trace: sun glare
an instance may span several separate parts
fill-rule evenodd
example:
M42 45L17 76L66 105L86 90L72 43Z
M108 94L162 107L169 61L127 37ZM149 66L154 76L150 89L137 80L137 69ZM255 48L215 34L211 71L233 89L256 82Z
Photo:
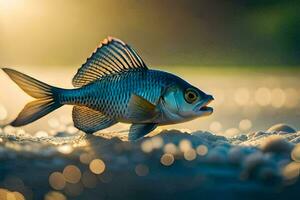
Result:
M21 7L24 2L24 0L0 0L0 13L5 13L9 12L14 11L17 9Z

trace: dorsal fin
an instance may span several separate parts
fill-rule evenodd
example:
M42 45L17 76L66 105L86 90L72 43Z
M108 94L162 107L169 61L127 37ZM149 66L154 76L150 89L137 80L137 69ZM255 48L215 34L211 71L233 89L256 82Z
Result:
M90 83L107 75L112 74L118 74L130 70L147 70L147 67L143 61L140 57L131 47L120 40L112 37L108 37L108 38L102 41L100 45L96 50L79 69L77 73L74 77L72 82L74 87L81 87Z

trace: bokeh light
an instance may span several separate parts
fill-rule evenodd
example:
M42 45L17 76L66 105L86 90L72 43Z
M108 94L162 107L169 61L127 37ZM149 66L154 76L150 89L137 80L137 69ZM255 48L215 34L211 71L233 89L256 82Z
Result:
M195 150L194 149L190 149L184 152L184 157L187 161L191 161L195 159L197 155Z
M199 145L196 149L197 154L201 156L205 156L208 152L208 150L207 146L203 145Z
M84 164L88 164L93 160L93 156L89 153L81 153L79 158L80 162Z
M300 144L297 144L294 148L291 153L291 157L294 161L299 162L300 162Z
M285 106L288 108L293 108L297 107L300 102L299 94L296 89L292 88L288 88L285 90L286 98L286 102Z
M271 101L271 105L275 108L280 108L284 106L286 99L286 98L285 94L283 90L279 88L276 88L271 90L271 96L272 100Z
M25 200L25 199L24 195L19 192L15 192L17 191L13 192L13 194L15 198L15 200Z
M176 145L172 143L167 143L169 144L164 145L164 152L166 153L173 154L173 155L177 153L178 151L178 149Z
M300 173L300 163L296 162L292 162L290 163L284 167L282 172L284 176L287 180L291 180L296 179L299 177Z
M146 153L150 153L153 149L153 144L151 140L149 139L147 139L141 143L141 147L142 151Z
M23 194L19 192L15 191L14 192L7 190L9 189L0 188L0 200L26 200Z
M73 148L70 144L63 144L65 145L61 145L57 147L57 149L60 153L64 154L68 154L72 153L74 149Z
M174 162L174 156L172 154L166 153L167 154L163 154L160 160L161 164L166 165L164 166L169 166L173 164Z
M44 200L67 200L67 199L64 194L61 193L56 191L51 191L49 192L45 195Z
M265 87L262 87L258 89L257 90L255 93L255 101L261 106L266 106L270 104L271 102L271 93L270 89L269 89Z
M65 187L66 183L65 179L62 173L58 172L53 172L49 177L49 183L52 188L56 190L61 190Z
M152 144L152 146L154 149L158 149L162 147L164 143L164 142L161 136L155 136L151 138Z
M102 174L105 170L106 167L104 162L100 159L94 159L94 161L93 159L89 165L90 170L95 174Z
M222 124L220 122L216 121L215 121L211 123L209 127L209 128L212 132L217 133L221 131L222 129Z
M250 93L248 89L246 88L238 88L235 93L234 98L235 101L238 105L243 106L247 105L250 99Z
M185 152L191 149L192 147L192 145L190 141L186 139L184 139L180 141L179 145L179 149L183 152Z
M239 129L242 131L249 131L250 130L252 126L252 122L248 119L244 119L240 121L239 124Z
M81 177L81 172L79 168L77 166L73 165L69 165L65 167L63 171L63 175L66 181L70 183L78 183L80 181Z

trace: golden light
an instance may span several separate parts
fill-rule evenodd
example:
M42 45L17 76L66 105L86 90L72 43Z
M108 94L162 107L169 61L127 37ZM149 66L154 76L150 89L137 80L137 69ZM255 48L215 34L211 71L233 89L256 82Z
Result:
M286 100L286 96L283 90L279 88L276 88L272 90L271 93L272 98L271 105L276 108L280 108L280 107L284 106Z
M242 131L248 131L252 126L252 122L248 119L244 119L240 121L239 124L239 129Z
M153 148L156 149L158 149L162 147L164 143L163 138L162 140L161 136L155 136L151 138Z
M227 136L232 136L237 135L240 131L236 128L230 128L226 130L224 134Z
M291 157L294 161L299 162L300 162L300 144L297 144L294 148L291 153Z
M262 87L258 89L255 93L255 101L261 106L266 106L270 104L272 96L271 98L271 92L268 88Z
M95 159L92 161L91 162L89 166L90 170L95 174L102 174L105 170L105 163L100 159Z
M55 191L50 191L52 192L48 192L45 196L44 200L67 200L67 199L62 193Z
M179 149L183 152L185 152L191 149L192 147L191 142L188 140L184 139L180 141L179 145Z
M205 156L208 152L208 148L204 145L199 145L196 149L197 154L201 156Z
M5 13L6 12L11 12L15 10L20 8L24 3L25 0L0 0L0 11Z
M11 192L7 192L6 196L6 200L16 200L16 199L15 195Z
M0 188L0 200L25 200L25 197L19 192L12 192L6 189Z
M171 154L165 153L167 154L163 154L160 160L160 161L163 165L168 166L172 165L174 161L174 156Z
M175 144L171 143L169 143L165 145L164 148L164 152L167 153L172 154L176 154L178 150Z
M93 160L93 156L91 154L87 153L82 153L79 158L80 162L84 164L88 164Z
M55 118L52 118L48 120L48 124L50 127L55 129L59 127L60 125L60 124L59 120Z
M211 131L216 133L221 131L222 129L222 124L220 122L216 121L215 121L211 123L209 127L209 128Z
M1 121L6 119L7 117L7 113L8 115L6 108L2 105L0 105L0 119Z
M48 137L48 133L45 131L39 130L41 131L37 131L35 134L35 137L44 138L44 137Z
M285 90L286 98L286 102L285 106L288 108L293 108L297 107L297 106L300 101L300 97L296 89L292 88L289 88Z
M150 153L153 149L153 145L151 140L148 139L146 140L141 143L141 147L142 151L146 153Z
M65 167L63 171L63 175L66 181L70 183L78 183L80 180L81 176L81 172L79 168L74 165L69 165Z
M25 200L25 199L24 195L19 192L15 192L17 191L13 192L14 195L16 200Z
M248 89L246 88L238 88L235 93L234 95L234 99L237 104L241 106L243 106L247 105L250 99L250 93Z
M64 154L68 154L72 153L74 149L73 148L70 144L67 144L59 146L58 145L57 149L60 153Z
M52 173L49 177L49 183L52 188L56 190L62 190L65 186L66 184L65 179L62 173L58 172L56 172Z
M290 163L283 168L282 174L284 175L285 179L290 180L292 180L298 178L300 174L299 175L300 169L300 163L294 162L292 162Z
M197 155L196 156L196 151L193 149L189 149L189 150L184 152L184 157L187 161L191 161L195 159Z

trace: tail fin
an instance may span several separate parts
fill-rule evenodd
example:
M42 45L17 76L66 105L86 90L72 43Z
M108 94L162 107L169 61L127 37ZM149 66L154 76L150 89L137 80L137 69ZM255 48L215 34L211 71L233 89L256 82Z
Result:
M27 104L19 114L17 118L10 124L13 126L22 126L32 122L46 115L56 109L63 105L56 100L57 95L59 91L59 88L53 87L24 74L14 70L6 68L3 68L3 70L21 89L31 96L38 99Z

